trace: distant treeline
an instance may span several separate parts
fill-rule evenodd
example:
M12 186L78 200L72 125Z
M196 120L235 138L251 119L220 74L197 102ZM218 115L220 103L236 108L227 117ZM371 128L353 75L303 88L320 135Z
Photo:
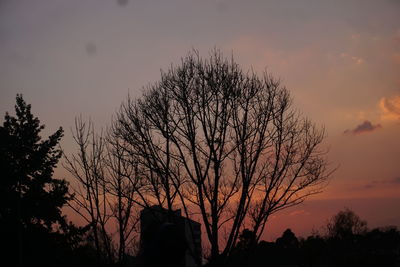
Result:
M290 229L286 230L281 237L274 242L261 241L256 244L251 244L252 233L244 231L242 234L241 240L232 254L229 258L227 265L233 267L239 266L260 267L275 266L273 267L288 266L317 267L321 266L354 267L358 266L362 267L395 266L400 266L400 233L396 227L386 227L367 230L362 233L349 233L343 236L339 235L326 235L322 236L317 234L304 238L298 239Z

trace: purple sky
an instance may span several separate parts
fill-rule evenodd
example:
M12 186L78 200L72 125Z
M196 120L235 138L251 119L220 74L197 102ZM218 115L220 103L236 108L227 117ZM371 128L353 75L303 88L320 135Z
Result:
M388 0L327 1L323 0L263 1L217 0L118 0L0 0L0 112L13 111L16 93L22 93L26 101L32 105L33 111L47 126L46 133L54 132L61 125L66 131L62 144L67 152L73 152L70 130L76 116L91 117L98 128L106 126L126 95L140 96L143 86L160 78L160 71L175 63L191 49L196 47L204 57L214 47L220 48L228 57L232 52L237 61L246 69L251 67L259 73L266 69L276 77L291 91L296 108L320 125L324 125L328 134L326 144L330 146L329 159L333 166L340 166L325 192L315 197L309 204L296 208L298 218L305 214L303 225L287 225L303 233L325 223L326 219L345 206L352 208L374 225L400 224L400 209L395 208L400 201L400 1ZM290 211L280 218L288 223ZM68 177L61 168L57 172L60 176ZM279 231L273 219L270 228ZM325 208L316 208L318 200ZM373 204L379 212L368 209Z

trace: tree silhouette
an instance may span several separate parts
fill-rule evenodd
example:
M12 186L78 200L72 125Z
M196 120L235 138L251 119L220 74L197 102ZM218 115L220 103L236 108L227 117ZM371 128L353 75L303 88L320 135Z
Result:
M355 235L359 235L365 233L367 230L367 223L351 210L347 208L342 211L340 211L335 215L331 218L327 225L328 236L332 238L343 239L349 238Z
M333 266L399 266L400 262L399 254L400 248L400 234L396 227L377 228L370 231L367 228L367 222L363 220L351 210L346 208L332 217L327 226L327 235L325 239L325 251L322 251L326 262ZM323 247L321 243L319 247Z
M180 206L188 218L194 213L199 214L211 248L211 259L227 256L233 249L242 229L247 228L254 233L256 242L258 241L271 214L300 203L308 196L319 192L329 175L325 158L319 146L324 138L324 130L317 127L291 107L291 100L288 90L266 72L260 77L252 72L244 72L234 60L225 59L219 51L215 49L208 60L201 58L196 51L190 53L181 63L162 73L160 81L149 86L142 97L136 100L128 99L121 107L113 124L114 137L121 140L127 155L131 156L141 175L143 193L147 196L146 201L165 207L171 211L173 206Z
M95 135L93 124L90 120L86 122L80 117L75 119L75 127L72 134L77 146L77 152L69 156L64 154L64 166L70 173L74 182L71 188L73 195L69 205L79 216L84 219L90 229L90 234L98 258L102 258L109 263L116 262L123 263L126 259L126 255L133 252L137 235L138 213L139 208L135 200L140 184L137 177L135 165L128 161L124 160L126 152L122 147L120 143L113 139L112 135L100 133ZM117 239L113 239L112 226L116 226Z
M297 239L296 235L289 229L285 230L281 237L277 238L275 242L271 242L261 241L251 247L247 246L253 239L253 234L244 228L239 241L234 251L230 254L227 266L233 267L244 266L252 267L265 266L273 266L275 267L286 266L318 267L322 266L339 267L365 267L388 266L395 267L400 266L400 233L396 226L390 226L378 228L368 231L365 226L366 222L361 220L353 211L346 209L337 213L332 220L341 225L345 225L344 229L347 229L345 235L332 235L328 233L326 236L321 236L314 232L314 233L306 238Z
M282 236L277 239L276 242L277 245L285 249L291 249L298 248L299 243L297 238L293 232L292 233L291 229L288 229L283 232Z
M68 200L68 186L65 180L53 178L53 171L61 156L61 151L58 147L59 142L64 133L61 127L44 141L40 135L44 127L37 118L32 115L30 105L26 104L21 95L17 95L15 108L16 118L6 113L4 122L0 129L0 163L2 175L0 181L0 228L2 232L3 243L6 247L5 255L13 265L25 266L28 262L30 266L42 265L56 259L66 246L69 241L73 242L74 236L66 234L71 225L67 224L66 220L62 215L61 209ZM8 260L2 258L3 262Z

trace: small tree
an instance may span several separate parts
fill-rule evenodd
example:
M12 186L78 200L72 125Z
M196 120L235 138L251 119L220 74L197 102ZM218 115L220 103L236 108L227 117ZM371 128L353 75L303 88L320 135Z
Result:
M60 251L54 250L60 243L62 232L66 231L68 227L66 220L62 215L61 209L68 201L68 186L66 180L53 178L53 171L62 155L58 145L63 134L62 128L60 128L46 140L42 140L40 133L44 128L37 117L32 116L30 105L26 104L21 95L17 95L15 108L16 118L6 113L4 122L0 129L0 165L2 175L0 181L0 226L3 242L7 246L5 256L15 259L19 259L19 267L27 263L34 265L39 261L43 263L55 257Z
M342 211L340 211L335 215L331 218L327 225L327 233L329 238L345 239L353 236L362 234L366 233L367 229L367 222L363 220L356 214L350 209L347 208Z
M299 242L297 238L293 232L292 233L291 229L286 229L283 233L281 237L277 238L276 243L276 244L282 248L287 249L293 249L298 248L299 244Z

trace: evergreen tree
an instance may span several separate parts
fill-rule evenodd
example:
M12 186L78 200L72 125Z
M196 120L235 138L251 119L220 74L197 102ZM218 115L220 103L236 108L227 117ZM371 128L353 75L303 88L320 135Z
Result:
M65 253L61 247L66 248L66 237L68 240L67 229L73 225L68 225L62 214L61 208L69 201L68 186L66 180L53 178L53 173L62 153L58 145L63 135L63 131L61 127L44 141L40 135L44 127L37 118L32 115L30 105L26 104L21 95L17 95L15 108L16 118L6 112L4 124L0 128L0 166L1 170L0 187L0 227L2 234L3 244L7 244L5 256L12 261L12 265L25 266L46 265L61 257L59 253Z

